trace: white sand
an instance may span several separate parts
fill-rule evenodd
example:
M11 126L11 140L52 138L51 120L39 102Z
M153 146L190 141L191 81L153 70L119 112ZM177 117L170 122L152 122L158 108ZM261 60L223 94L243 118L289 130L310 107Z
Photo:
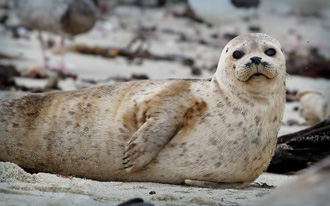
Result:
M122 182L101 182L78 178L69 178L45 173L29 174L15 164L0 162L0 205L97 205L116 205L129 199L137 197L143 198L145 201L154 203L156 205L250 205L254 205L260 197L272 190L250 187L238 190L234 189L228 189L224 190L216 189L199 188L186 186L151 183L140 183L132 182L128 183ZM289 176L270 174L264 174L255 181L271 185L278 186L294 178ZM148 194L152 191L156 192L156 194Z
M40 173L32 175L25 172L15 164L0 162L0 205L114 205L135 197L140 197L157 205L253 205L265 194L273 189L250 188L238 190L231 189L225 190L217 190L184 186L149 183L102 182L76 178L65 178L50 174ZM218 40L210 38L210 34L218 33L218 29L194 23L186 19L175 18L170 16L165 18L166 10L162 9L145 10L143 15L141 9L122 7L117 10L117 15L109 18L104 22L99 22L90 33L76 37L74 41L67 41L67 45L81 44L117 47L125 47L133 36L133 32L137 29L139 25L150 26L157 25L157 30L150 38L151 46L150 50L157 54L179 54L196 59L196 65L208 67L218 61L221 50L218 46ZM104 80L109 77L120 76L128 77L133 73L141 74L145 73L152 79L181 78L209 78L214 74L203 70L201 76L192 76L189 68L176 62L144 60L142 65L130 64L123 58L110 59L67 52L66 57L67 66L74 69L80 78L77 82L70 79L60 81L60 86L64 91L94 85L86 84L79 80L84 79ZM28 33L29 39L13 40L9 32L0 27L0 53L22 58L18 60L0 60L1 64L14 64L21 70L31 66L41 66L41 56L36 32ZM259 17L262 30L278 39L287 50L292 49L293 36L288 34L288 30L294 28L295 18L279 16L262 9ZM326 48L330 48L329 31L322 29L320 21L315 18L311 18L299 27L299 31L303 36L304 46L321 44ZM287 85L289 89L324 89L330 86L330 80L314 79L293 76L287 79ZM304 120L292 109L300 103L287 103L280 135L295 131L304 128L304 126L288 126L284 124L291 118L303 124ZM189 38L195 39L202 37L214 46L207 46L190 42L179 42L179 35L165 34L161 29L171 29L178 32L185 32ZM277 186L290 180L292 176L266 174L260 176L256 181ZM33 87L42 87L46 84L46 80L34 80L23 78L15 78L18 84ZM221 29L222 32L228 30L238 30L242 33L246 32L247 25L242 21L237 21L231 28L227 25ZM54 54L54 49L46 51L52 66L59 65L60 61L59 55ZM14 92L0 92L0 97L18 95ZM124 24L128 27L124 30L118 25ZM329 56L329 50L324 50L323 53ZM149 191L156 191L155 195L150 195ZM195 31L201 32L198 36Z

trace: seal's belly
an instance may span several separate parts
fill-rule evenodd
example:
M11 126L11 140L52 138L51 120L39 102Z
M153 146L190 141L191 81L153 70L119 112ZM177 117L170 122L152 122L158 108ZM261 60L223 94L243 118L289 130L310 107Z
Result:
M186 179L195 179L216 182L250 182L257 178L267 167L271 158L276 142L276 138L265 138L257 143L250 143L256 138L242 138L242 132L238 129L234 132L222 127L222 131L212 129L206 130L202 124L198 124L189 134L185 133L180 133L171 140L152 162L148 164L144 170L137 174L131 174L127 176L124 173L123 180L136 181L159 181L160 177L164 182L181 183ZM257 130L254 135L251 130L250 136L259 135Z

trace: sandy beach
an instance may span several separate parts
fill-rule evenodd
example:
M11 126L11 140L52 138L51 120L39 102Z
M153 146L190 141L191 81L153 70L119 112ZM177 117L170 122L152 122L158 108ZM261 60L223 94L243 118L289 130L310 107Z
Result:
M16 165L12 163L5 163L1 162L0 167L1 171L0 176L0 205L116 205L129 199L137 197L143 198L145 202L151 202L155 205L254 205L264 195L271 191L271 189L251 187L237 190L233 189L220 190L203 188L191 187L180 185L173 185L152 183L124 182L102 182L78 178L64 177L44 173L40 173L32 175L27 173ZM271 174L262 174L256 181L256 183L266 183L269 185L278 186L291 180L294 177L290 176Z
M119 80L128 79L133 75L145 75L151 79L188 78L211 78L215 70L210 68L217 64L222 49L217 38L211 36L218 33L232 33L239 34L248 33L250 23L243 19L237 20L223 26L212 27L173 15L173 12L184 12L185 6L181 4L170 5L160 8L143 8L132 6L121 6L113 7L110 13L103 16L103 20L99 20L90 32L66 41L65 61L68 68L77 75L77 79L69 78L59 80L59 89L65 91L112 83ZM262 174L251 186L243 189L212 189L192 187L181 185L172 185L140 182L103 182L73 177L66 177L53 174L42 173L32 174L28 173L14 163L0 162L0 206L5 205L117 205L132 198L139 197L156 205L255 205L259 200L277 187L286 183L295 178L295 175L281 175L266 173ZM296 49L292 44L296 41L295 36L291 34L292 29L296 29L302 37L299 53L307 55L311 46L320 47L319 52L326 58L330 58L330 30L323 28L322 21L315 17L306 18L297 28L295 16L285 15L280 12L282 7L277 7L266 0L258 11L256 20L261 32L267 33L280 41L286 54ZM22 36L17 39L13 38L10 30L0 24L0 53L11 58L0 58L0 65L14 65L19 72L32 67L41 67L42 63L40 47L37 36L37 31L22 31ZM78 45L107 48L125 48L133 38L141 32L141 27L146 30L143 35L147 35L147 42L143 46L155 55L175 55L174 61L145 59L139 58L132 60L119 56L112 58L106 58L99 55L90 55L78 53L74 48ZM311 90L325 91L330 86L330 80L323 78L312 78L293 75L287 75L287 87L288 91ZM305 121L298 113L295 108L300 106L300 102L286 102L283 121L279 136L306 128ZM58 48L59 36L45 32L44 37L55 42L55 46L46 50L50 66L60 65L61 56L57 53ZM31 88L44 88L48 81L47 79L35 79L23 77L15 77L15 84ZM26 94L26 92L12 89L0 92L0 98L11 97ZM180 59L188 58L194 60L194 66L184 65ZM8 24L15 25L18 20L13 16ZM192 68L199 68L198 74L194 73ZM262 187L262 184L275 187L270 188ZM296 124L288 124L292 119ZM7 12L1 9L0 15Z

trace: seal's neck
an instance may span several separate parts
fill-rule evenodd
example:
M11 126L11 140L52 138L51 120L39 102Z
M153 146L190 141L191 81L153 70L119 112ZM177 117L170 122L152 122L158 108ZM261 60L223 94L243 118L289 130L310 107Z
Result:
M235 81L229 78L223 78L231 75L226 71L219 71L219 68L216 73L213 75L211 83L213 89L221 91L226 94L227 98L243 97L248 99L252 99L255 101L259 101L267 103L269 101L283 93L285 96L285 84L276 84L271 88L272 92L266 87L270 85L264 86L264 83L260 85L260 83L250 83ZM269 82L266 84L274 84L274 82Z
M231 99L234 99L238 97L238 96L241 97L249 99L254 99L254 101L260 100L261 101L267 103L268 99L269 99L269 95L266 95L258 93L252 93L240 88L243 85L234 85L234 83L226 80L227 79L221 79L221 80L218 78L219 76L215 74L212 78L211 85L213 89L213 90L217 90L219 92L223 94L225 94L225 96Z

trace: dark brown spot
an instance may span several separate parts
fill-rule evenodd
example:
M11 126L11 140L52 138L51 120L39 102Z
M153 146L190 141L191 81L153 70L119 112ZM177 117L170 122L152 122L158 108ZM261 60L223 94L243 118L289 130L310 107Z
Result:
M126 142L130 139L130 136L128 135L119 135L118 137L122 139Z
M217 142L216 142L215 138L211 137L210 139L209 137L209 142L210 144L215 146Z
M257 132L258 137L260 137L260 136L262 129L260 127Z
M69 111L70 116L71 115L74 115L76 113L73 111Z
M66 121L66 125L69 126L73 125L72 124L72 121Z
M176 147L176 144L172 143L174 144L169 144L169 146L173 148L174 147Z
M221 102L220 102L215 106L219 108L224 106L225 105Z
M123 128L119 128L119 131L122 133L126 133L124 129Z
M256 126L258 126L260 122L260 120L261 120L259 116L256 116L255 118Z
M254 141L253 139L251 143L258 144L260 143L260 139L259 138L255 138Z
M233 110L233 114L237 114L242 110L240 108L236 107L234 107Z
M204 177L209 177L213 174L209 173L204 175L202 176Z
M222 116L218 115L220 116L222 121L225 122L226 120L226 116ZM219 112L219 114L220 114L220 113Z
M238 123L237 126L239 127L244 123L242 121Z
M15 127L15 128L19 126L17 125L19 124L12 122L13 127Z
M214 164L215 168L217 168L221 166L221 164L222 163L218 162Z
M276 122L278 117L276 115L273 120L273 122Z
M246 155L244 158L244 161L248 163L249 159L248 155L247 157Z
M230 102L228 97L226 97L225 100L227 105L230 106L231 106L231 102Z

